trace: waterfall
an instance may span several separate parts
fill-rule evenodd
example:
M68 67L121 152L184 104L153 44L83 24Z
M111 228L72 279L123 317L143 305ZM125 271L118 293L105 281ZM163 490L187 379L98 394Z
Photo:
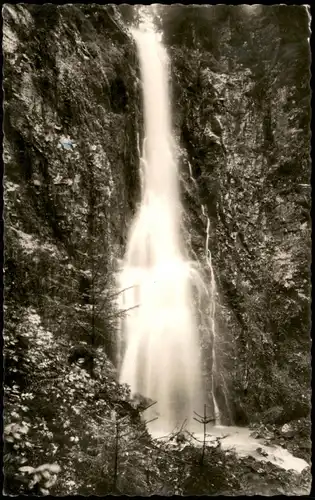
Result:
M216 310L216 299L217 291L210 249L209 248L210 224L210 220L206 213L205 205L201 204L201 211L203 216L206 220L206 231L205 254L206 263L210 272L210 291L209 295L210 309L209 319L210 325L209 331L212 336L211 340L212 344L212 357L211 380L211 389L215 423L220 426L220 410L215 395L215 378L217 374L216 351L216 320L215 316ZM198 184L193 176L191 164L188 161L189 172L190 178L196 189L198 192Z
M192 428L193 412L202 412L204 400L202 384L200 343L195 313L193 309L192 282L195 271L192 264L185 258L186 253L181 234L181 218L182 208L180 199L178 166L172 147L173 142L168 84L167 52L155 33L136 30L133 34L138 48L143 86L145 135L142 157L140 162L141 180L141 201L130 230L127 242L127 247L120 275L120 288L124 290L121 306L126 311L121 324L121 338L124 345L120 369L120 382L129 384L133 393L140 393L157 402L154 408L159 416L157 421L151 425L163 432L169 432L185 421Z

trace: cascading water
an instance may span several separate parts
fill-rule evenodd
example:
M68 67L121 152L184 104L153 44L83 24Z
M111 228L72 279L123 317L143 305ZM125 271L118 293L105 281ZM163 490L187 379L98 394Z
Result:
M216 373L216 344L216 332L215 315L216 293L216 286L213 267L212 268L212 263L211 254L209 248L209 238L210 224L210 220L207 216L206 242L206 257L208 265L210 270L211 276L211 282L210 316L212 336L212 367L211 378L212 394L214 409L215 422L220 425L220 413L218 405L216 400L214 388L214 380ZM204 207L202 205L203 211L203 215L205 215Z
M181 206L179 188L179 178L176 160L172 150L172 134L168 87L167 54L155 33L136 30L133 34L137 44L140 60L143 88L145 123L145 135L143 157L140 162L142 183L141 190L141 202L130 231L126 252L120 277L120 287L124 290L122 306L127 311L122 321L122 337L125 345L120 370L120 382L129 384L133 393L138 392L156 401L155 408L160 418L153 425L163 432L169 432L186 419L191 429L193 412L201 412L204 400L202 385L199 338L193 306L192 285L193 268L186 258L181 233Z
M210 225L210 220L206 213L205 206L201 203L201 208L202 214L205 218L207 223L206 230L205 255L207 265L210 271L210 288L209 292L210 312L209 310L210 332L212 335L212 358L211 381L211 390L215 423L219 425L221 420L219 407L215 395L215 379L217 367L216 364L216 321L215 317L216 305L216 294L217 294L215 278L212 263L211 253L209 247ZM193 176L191 164L188 162L190 178L198 192L198 186Z

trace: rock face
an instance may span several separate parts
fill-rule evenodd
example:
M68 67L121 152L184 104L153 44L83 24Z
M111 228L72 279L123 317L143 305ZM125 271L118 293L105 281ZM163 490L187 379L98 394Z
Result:
M188 226L191 230L191 254L203 258L206 224L200 205L205 204L210 220L210 248L218 288L217 323L221 343L218 347L219 371L226 373L230 390L230 402L236 423L261 417L280 406L279 423L309 415L310 404L310 99L310 62L308 16L305 7L272 6L245 6L185 7L176 5L159 10L160 21L171 56L175 126L182 151L183 189ZM218 393L223 381L218 377ZM190 170L197 183L192 182Z
M283 425L286 421L308 417L310 405L310 153L310 63L307 10L303 7L257 6L256 10L240 7L186 7L175 5L156 9L171 59L173 110L182 170L182 189L185 208L185 225L191 239L191 255L204 263L207 215L210 220L209 245L218 289L217 318L218 343L216 392L227 418L239 424L261 418ZM123 255L126 232L136 204L139 188L138 165L142 131L142 117L138 62L134 44L121 16L133 16L127 7L86 5L42 6L19 4L5 6L3 11L4 33L4 130L6 253L6 315L15 323L19 309L33 308L53 334L60 338L82 340L94 345L103 345L111 358L115 361L116 322L113 297L117 262ZM227 405L222 390L224 385L229 396Z
M3 11L4 27L4 90L5 94L4 121L5 200L6 206L6 303L9 317L11 309L33 306L51 330L69 338L104 344L110 356L114 357L115 324L110 320L113 306L107 295L114 285L114 272L117 267L117 259L122 258L126 229L135 205L138 187L138 161L137 136L141 131L141 104L137 58L133 40L125 26L117 7L89 5L40 6L20 4L5 6Z

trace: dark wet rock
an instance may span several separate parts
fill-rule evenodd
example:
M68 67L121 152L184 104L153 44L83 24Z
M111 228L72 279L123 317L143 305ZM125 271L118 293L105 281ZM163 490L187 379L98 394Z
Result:
M251 436L255 438L256 439L266 439L266 440L270 439L274 436L274 432L272 428L271 427L267 428L264 424L255 424L250 427L253 429Z
M268 453L260 447L258 447L256 451L261 455L265 457L268 456Z
M292 421L282 426L276 427L274 435L271 442L275 444L279 444L288 449L292 454L309 462L310 462L311 450L312 445L311 438L311 423L309 418L305 418Z
M105 288L105 281L112 283L117 259L123 256L127 223L134 209L139 190L137 135L142 135L141 94L137 82L139 70L134 42L121 17L118 7L89 5L48 5L40 6L21 4L4 7L4 157L6 165L5 182L7 261L11 271L7 276L6 285L14 308L16 303L36 306L46 324L56 317L61 321L61 331L78 340L91 340L89 298L91 294L91 270L94 265L98 270L98 289ZM115 357L113 329L104 318L111 316L113 304L98 295L98 301L103 308L95 319L93 339L97 344L102 342L111 358ZM54 320L53 329L60 331L60 325Z
M174 119L179 141L187 153L182 162L183 182L194 190L194 199L204 204L210 219L210 233L209 244L219 291L217 357L218 372L226 370L225 383L231 399L230 412L236 421L254 420L282 425L295 419L308 417L310 407L310 229L310 68L310 54L308 42L308 18L305 8L296 6L292 11L285 6L261 7L255 15L236 8L175 6L169 11L161 6L162 24L172 63L172 80ZM194 253L203 259L205 224L192 233L191 243ZM187 198L185 202L187 224L192 226L191 201ZM193 188L189 175L189 164L198 186ZM221 406L227 421L229 412L223 402ZM204 23L208 24L208 37L204 33ZM211 16L211 24L204 21ZM294 11L294 21L289 13Z
M279 468L270 462L258 462L252 457L246 457L235 462L234 467L238 474L241 474L241 492L245 495L275 495L282 494L286 495L301 494L309 494L310 490L311 478L310 471L305 468L300 475L292 471L286 471Z
M280 406L275 406L271 408L262 413L257 415L257 417L258 421L262 421L263 422L267 425L278 424L284 424L287 420L286 421L286 416L284 408Z

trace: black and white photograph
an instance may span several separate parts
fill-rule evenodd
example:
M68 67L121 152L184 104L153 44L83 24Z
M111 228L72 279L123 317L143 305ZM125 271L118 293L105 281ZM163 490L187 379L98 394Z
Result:
M312 488L311 395L311 233L311 6L304 4L191 4L102 4L6 3L2 8L3 114L4 327L3 332L3 495L8 496L218 496L310 496Z

